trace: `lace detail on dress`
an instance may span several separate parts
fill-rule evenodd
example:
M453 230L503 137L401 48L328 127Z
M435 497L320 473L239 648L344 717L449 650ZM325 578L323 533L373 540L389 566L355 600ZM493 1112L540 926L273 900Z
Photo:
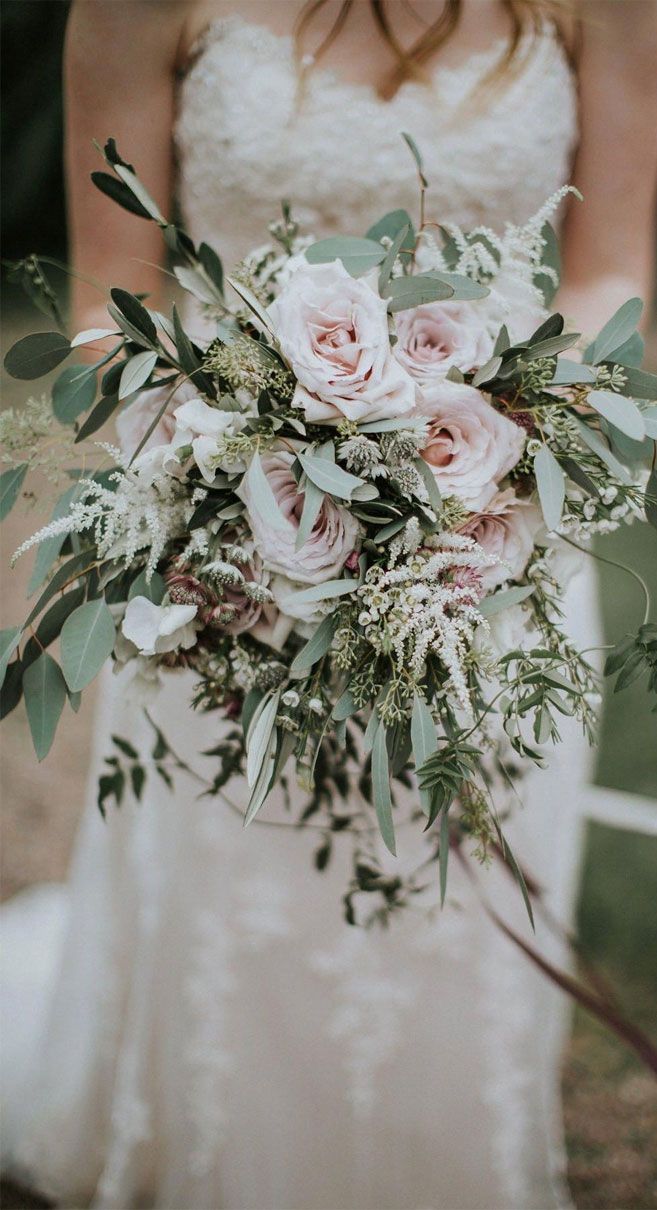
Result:
M180 193L184 217L194 237L213 240L229 264L264 239L268 223L277 216L281 199L288 198L304 228L319 235L338 231L360 234L383 212L405 205L412 213L418 208L414 169L399 134L410 130L423 151L429 183L427 210L439 221L455 221L467 228L483 222L499 230L506 221L522 222L566 180L576 136L575 85L564 54L551 28L531 46L527 43L515 73L469 108L462 104L500 55L500 43L454 67L438 66L429 85L407 81L387 103L369 86L344 82L321 68L311 72L301 104L298 100L292 41L234 16L214 22L205 33L189 71L181 81L177 127Z
M402 1022L404 1011L416 1001L417 984L408 970L401 973L387 971L384 959L386 952L385 944L372 944L374 937L363 929L347 928L333 948L310 954L309 965L313 971L331 980L337 1001L329 1026L330 1035L338 1044L348 1082L347 1095L355 1114L362 1119L368 1117L375 1105L375 1081L377 1073L393 1055L402 1037Z

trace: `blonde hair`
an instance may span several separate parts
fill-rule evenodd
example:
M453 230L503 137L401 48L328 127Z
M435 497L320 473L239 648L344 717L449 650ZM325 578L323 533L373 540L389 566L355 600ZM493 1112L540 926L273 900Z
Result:
M396 0L368 0L378 28L396 57L396 65L381 90L384 97L391 97L404 81L411 79L426 81L425 64L450 38L458 26L464 0L443 0L443 8L437 19L429 24L411 47L404 47L398 40L390 13ZM482 82L483 86L502 77L516 61L523 36L527 31L533 37L539 36L547 19L552 21L567 46L572 50L574 31L572 16L573 0L500 0L510 20L509 38L503 54ZM306 0L295 27L295 46L301 80L341 33L355 0L342 0L335 21L312 56L310 65L304 52L304 40L314 19L329 0Z

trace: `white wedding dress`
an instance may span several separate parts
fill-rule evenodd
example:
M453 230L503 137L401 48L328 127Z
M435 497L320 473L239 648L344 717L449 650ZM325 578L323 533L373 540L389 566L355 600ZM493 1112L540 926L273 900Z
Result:
M180 775L173 795L152 775L140 806L130 801L101 821L92 784L68 887L28 891L4 908L4 1145L13 1171L66 1206L184 1210L540 1210L569 1205L563 1182L557 1063L568 1009L555 991L487 920L467 879L453 862L446 908L430 916L412 909L385 931L363 931L344 924L340 899L347 882L347 845L338 835L334 860L321 876L313 868L314 834L254 825L247 831L221 801L199 797L196 784ZM409 82L386 104L370 88L341 82L318 67L298 108L291 41L232 18L210 26L179 89L180 201L191 236L214 243L228 265L266 236L283 196L308 231L361 233L388 209L417 206L415 174L399 131L411 132L425 156L430 216L469 225L524 220L567 179L576 136L576 90L563 51L549 29L509 80L469 112L457 106L502 50L498 44L459 67L438 68L432 88ZM586 776L587 756L580 739L570 730L548 773L528 780L510 834L520 860L548 885L551 905L568 916L578 852L577 787ZM218 719L188 709L189 681L172 675L154 713L177 750L200 768L195 754L217 742ZM97 735L97 761L109 752L110 731L152 747L152 733L125 701L119 680L108 677ZM529 935L518 888L504 872L477 872L486 894L509 921ZM575 613L585 621L595 616L590 586L584 581ZM554 946L538 924L538 944L554 955ZM262 817L273 819L284 808L269 803ZM407 829L400 860L412 857ZM243 805L243 789L235 784L231 796Z

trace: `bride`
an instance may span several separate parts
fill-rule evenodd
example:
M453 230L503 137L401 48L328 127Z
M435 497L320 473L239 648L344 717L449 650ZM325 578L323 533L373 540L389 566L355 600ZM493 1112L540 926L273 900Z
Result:
M257 824L247 832L220 801L200 797L192 778L179 774L172 793L152 779L143 799L100 818L92 794L80 831L69 888L31 891L6 908L5 1059L5 1145L11 1169L63 1205L176 1210L522 1210L567 1206L558 1105L558 1060L564 1013L552 990L484 916L474 888L454 869L444 911L395 919L386 933L344 925L339 901L345 878L338 836L328 871L314 872L309 834ZM264 240L284 196L307 232L360 234L385 210L415 207L415 181L399 132L411 131L425 157L431 218L494 227L527 219L554 190L574 177L587 201L566 214L563 309L586 331L596 329L629 295L647 294L653 177L644 152L653 138L655 7L651 0L586 3L579 25L565 6L536 0L314 0L242 0L78 0L72 7L66 52L67 148L72 255L76 267L108 284L161 294L163 252L155 226L132 223L86 182L98 163L90 141L112 135L162 206L174 191L191 236L215 244L228 266ZM570 734L548 773L526 784L511 840L562 916L568 914L577 856L577 788L587 774L579 737ZM189 683L172 676L154 714L183 759L217 742L217 719L188 709ZM104 685L94 762L100 764L116 732L151 750L154 737L114 677ZM105 323L96 292L78 283L73 297L76 330ZM488 872L484 888L519 929L517 887ZM576 581L574 625L591 634L595 606L587 579Z

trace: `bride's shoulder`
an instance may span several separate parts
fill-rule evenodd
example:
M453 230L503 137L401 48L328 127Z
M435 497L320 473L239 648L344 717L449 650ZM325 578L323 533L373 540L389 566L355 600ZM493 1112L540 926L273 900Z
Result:
M70 10L67 37L69 48L78 49L93 61L94 57L106 55L109 46L115 59L125 46L129 51L138 48L140 56L145 63L150 58L175 58L184 35L187 22L197 4L184 0L168 0L164 6L159 0L94 0L93 4L85 0L73 0Z

